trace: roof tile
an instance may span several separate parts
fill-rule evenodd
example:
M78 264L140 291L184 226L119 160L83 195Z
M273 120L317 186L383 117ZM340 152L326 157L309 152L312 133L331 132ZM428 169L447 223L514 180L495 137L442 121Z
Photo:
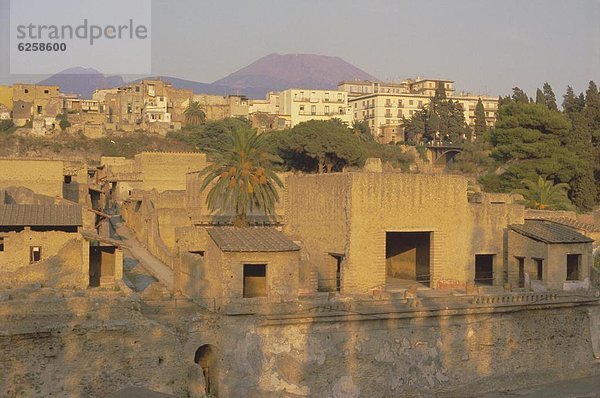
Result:
M82 211L80 205L42 205L20 204L0 204L0 226L82 226Z
M274 228L264 227L249 227L245 228L227 227L216 227L208 229L208 233L221 250L225 252L273 252L296 251L301 248L292 241L281 232Z
M533 220L525 220L524 224L514 224L510 226L512 230L520 234L545 243L584 243L593 242L593 239L581 234L575 230L562 224L547 220Z

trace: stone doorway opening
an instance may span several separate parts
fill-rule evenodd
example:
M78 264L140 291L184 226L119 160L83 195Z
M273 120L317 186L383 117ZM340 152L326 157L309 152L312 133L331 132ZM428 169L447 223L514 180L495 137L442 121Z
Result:
M197 349L194 356L194 362L201 367L205 385L205 390L208 395L216 397L218 396L217 371L217 352L215 347L210 344L204 344Z
M494 254L476 254L475 257L475 276L474 280L476 284L486 285L493 286L494 282Z
M431 238L432 232L428 231L426 232L386 232L386 285L395 284L401 285L404 282L417 282L429 287L431 278Z
M90 246L89 261L89 287L112 286L115 282L115 256L116 246Z

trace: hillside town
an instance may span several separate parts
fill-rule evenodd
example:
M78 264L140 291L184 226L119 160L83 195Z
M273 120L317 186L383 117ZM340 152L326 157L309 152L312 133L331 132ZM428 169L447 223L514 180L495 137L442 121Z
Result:
M90 98L85 99L76 94L62 92L59 86L44 86L33 84L15 84L11 86L0 86L0 104L4 110L1 119L12 119L16 127L30 126L32 135L46 136L60 130L57 117L69 123L67 131L73 133L81 133L90 138L100 137L112 132L131 132L139 130L165 135L168 131L179 130L185 123L184 111L193 102L198 103L204 112L206 120L220 120L230 117L244 118L261 131L291 128L304 121L338 119L350 127L355 121L366 121L374 137L381 143L401 143L405 141L402 131L402 118L412 118L413 114L427 106L441 87L447 98L459 104L468 125L474 127L476 118L475 109L479 101L484 107L486 126L493 126L498 108L498 98L467 93L454 93L454 82L449 80L418 78L396 83L388 83L365 81L341 81L335 91L311 88L291 88L278 92L269 92L265 99L249 99L242 95L232 95L224 96L196 93L189 89L179 89L161 80L143 80L120 87L97 89Z

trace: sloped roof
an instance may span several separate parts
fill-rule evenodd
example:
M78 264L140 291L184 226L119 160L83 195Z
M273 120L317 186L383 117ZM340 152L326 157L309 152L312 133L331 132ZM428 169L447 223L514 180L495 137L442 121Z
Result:
M510 226L512 230L520 234L545 243L584 243L593 242L593 239L581 234L575 230L562 224L547 220L525 220L525 224L514 224Z
M573 228L586 231L587 233L594 232L600 232L600 228L593 224L583 222L572 218L560 216L555 217L549 216L535 216L530 219L547 220L560 224Z
M82 211L80 205L45 205L11 204L0 204L0 226L82 226Z
M225 252L273 252L296 251L301 248L292 241L281 232L274 228L264 227L249 227L245 228L227 227L216 227L208 229L209 235L221 250Z

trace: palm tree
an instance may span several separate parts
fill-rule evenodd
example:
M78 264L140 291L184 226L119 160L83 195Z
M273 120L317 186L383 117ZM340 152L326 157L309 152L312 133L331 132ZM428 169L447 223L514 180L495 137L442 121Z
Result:
M197 101L191 101L187 107L184 112L185 119L187 124L198 126L204 123L206 119L206 115L199 102Z
M537 182L530 180L523 180L521 181L525 188L513 191L513 193L522 194L525 200L525 205L530 208L545 210L562 210L571 208L572 204L568 198L567 193L569 185L565 183L554 184L553 180L547 180L543 177L539 175Z
M274 207L280 198L275 187L283 187L281 180L269 167L275 156L267 151L267 134L258 135L255 130L247 128L239 128L234 130L227 136L228 143L225 151L220 158L218 162L204 169L201 174L205 176L201 188L202 192L210 186L206 202L210 211L235 212L234 226L239 227L244 227L248 226L247 216L250 212L257 211L268 215L273 213Z

